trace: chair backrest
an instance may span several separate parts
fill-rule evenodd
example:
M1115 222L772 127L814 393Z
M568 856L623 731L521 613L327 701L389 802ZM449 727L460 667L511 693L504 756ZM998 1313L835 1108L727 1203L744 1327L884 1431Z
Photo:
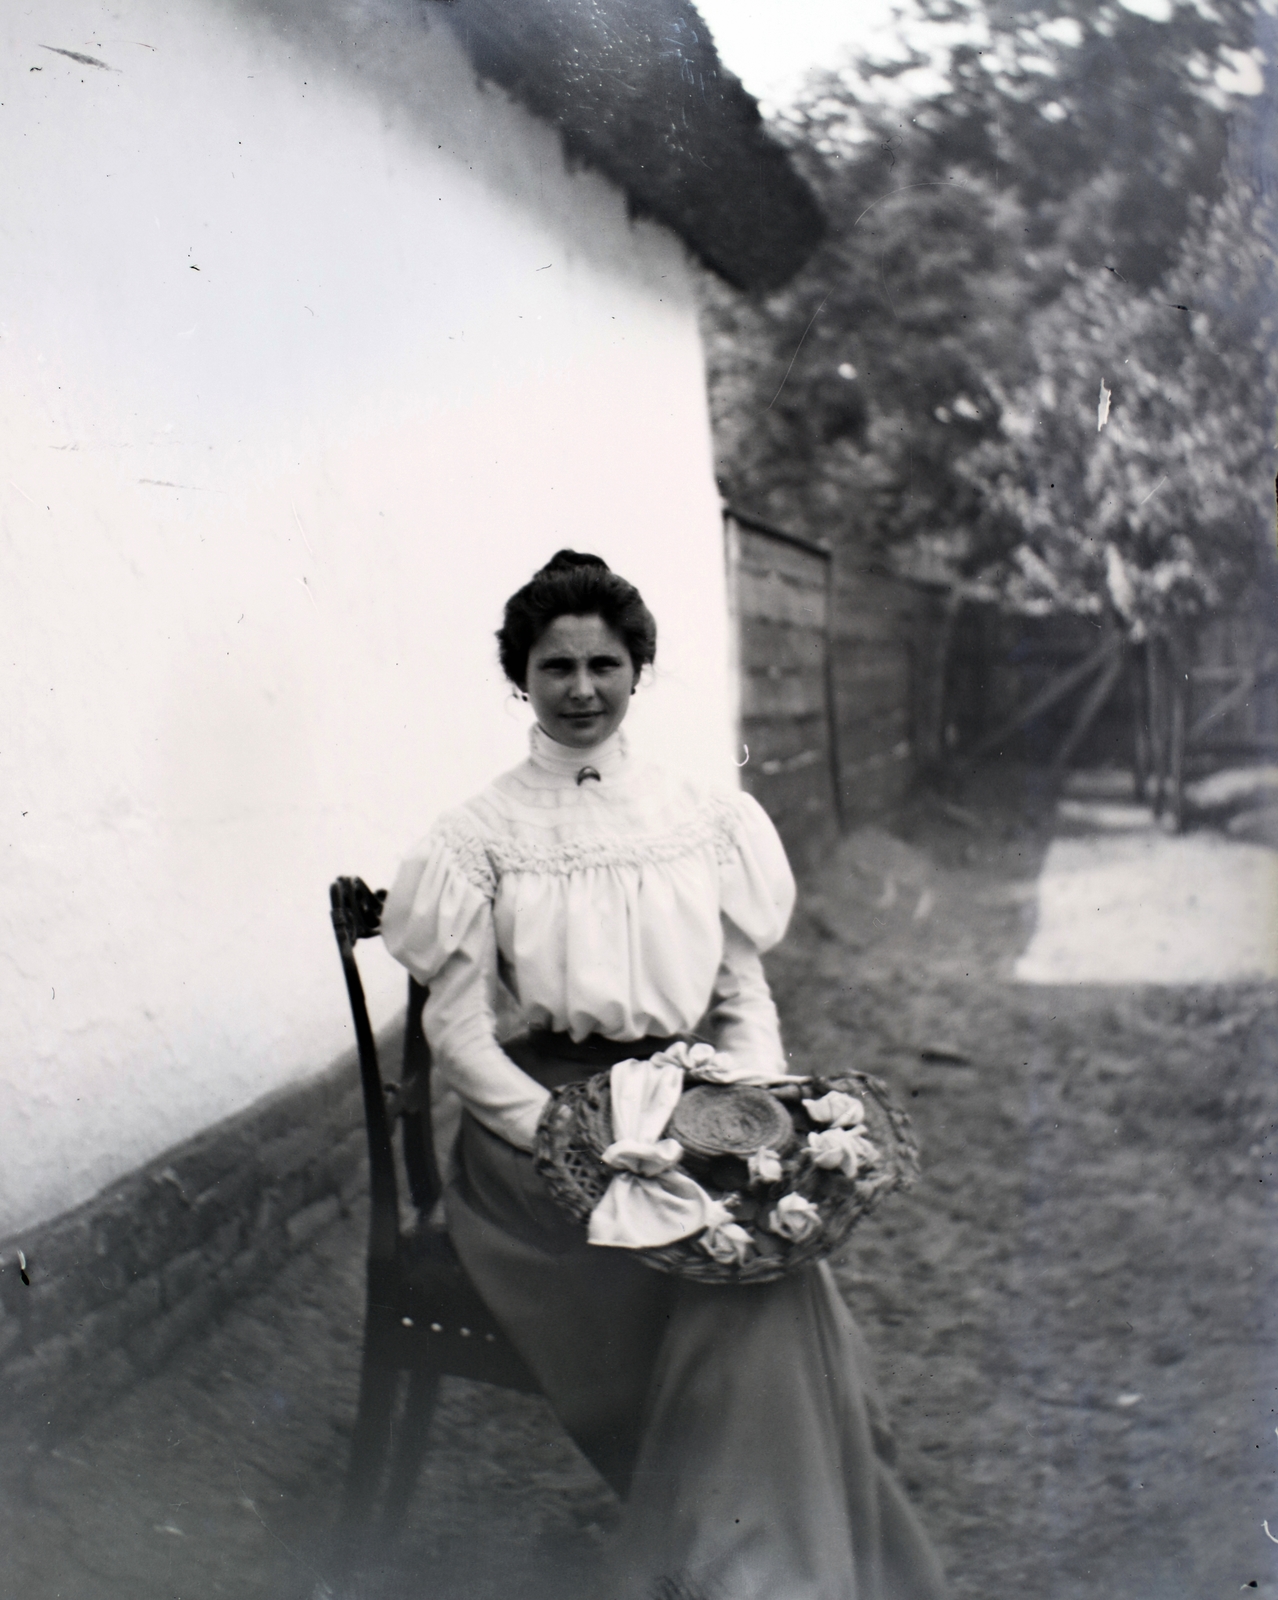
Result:
M429 1213L442 1191L433 1149L430 1101L431 1054L422 1023L428 989L410 977L405 1025L402 1076L400 1082L384 1081L356 957L357 942L378 935L386 890L371 891L361 879L340 877L330 887L331 919L343 967L356 1035L370 1164L370 1262L393 1260L400 1248L399 1190L392 1141L393 1125L400 1122L405 1171L413 1204L420 1213Z

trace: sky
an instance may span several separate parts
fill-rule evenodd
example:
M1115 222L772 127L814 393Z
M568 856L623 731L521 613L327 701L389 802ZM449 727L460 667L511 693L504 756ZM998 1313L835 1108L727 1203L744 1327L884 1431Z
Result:
M849 51L871 48L890 39L890 25L897 0L697 0L697 8L709 25L722 60L762 102L765 112L786 108L793 101L809 70L837 66Z
M897 13L912 14L910 0L696 0L697 8L711 29L720 57L760 101L765 115L786 110L795 100L809 71L837 66L851 53L895 55L893 18ZM1229 51L1233 63L1218 79L1221 88L1248 95L1260 93L1263 83L1257 60ZM945 47L957 41L953 28L916 23L910 30L911 43L924 50L935 47L945 60ZM941 86L939 75L913 73L896 81L895 91L881 81L878 93L930 92ZM1126 9L1157 21L1168 20L1173 0L1117 0Z

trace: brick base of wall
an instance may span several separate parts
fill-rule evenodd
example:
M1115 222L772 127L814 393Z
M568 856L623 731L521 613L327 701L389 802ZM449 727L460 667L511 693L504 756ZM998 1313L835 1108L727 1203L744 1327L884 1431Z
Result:
M265 1286L289 1256L301 1250L367 1187L366 1143L357 1066L352 1053L303 1086L284 1090L168 1152L83 1205L0 1243L0 1384L6 1397L6 1420L53 1435L160 1367L184 1341L204 1328L232 1303ZM385 1063L397 1060L402 1030L395 1027L378 1039ZM26 1260L24 1283L17 1252Z

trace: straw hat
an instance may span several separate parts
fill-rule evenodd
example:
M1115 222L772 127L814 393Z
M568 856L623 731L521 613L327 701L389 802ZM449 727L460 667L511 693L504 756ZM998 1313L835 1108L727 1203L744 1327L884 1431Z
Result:
M846 1239L852 1227L890 1191L911 1186L918 1175L918 1150L907 1119L879 1078L849 1070L834 1077L795 1079L763 1088L697 1082L693 1071L664 1134L684 1147L680 1165L731 1212L731 1225L659 1248L635 1251L648 1266L705 1282L765 1282L828 1255ZM616 1175L600 1158L613 1140L608 1072L555 1089L539 1124L534 1157L537 1169L558 1203L577 1220L585 1223Z

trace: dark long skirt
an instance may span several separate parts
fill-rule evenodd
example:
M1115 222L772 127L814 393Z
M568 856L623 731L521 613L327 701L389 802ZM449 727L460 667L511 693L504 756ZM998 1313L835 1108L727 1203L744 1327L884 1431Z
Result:
M456 1170L447 1198L449 1229L470 1276L539 1380L569 1434L626 1503L607 1600L656 1600L669 1594L707 1600L939 1600L946 1591L937 1560L885 1459L889 1443L864 1344L824 1265L803 1269L769 1285L702 1285L651 1270L623 1249L594 1247L552 1199L528 1158L467 1116L463 1116ZM587 1047L510 1049L523 1067L551 1086L598 1070L625 1055L651 1054L661 1040L606 1046L592 1041Z

